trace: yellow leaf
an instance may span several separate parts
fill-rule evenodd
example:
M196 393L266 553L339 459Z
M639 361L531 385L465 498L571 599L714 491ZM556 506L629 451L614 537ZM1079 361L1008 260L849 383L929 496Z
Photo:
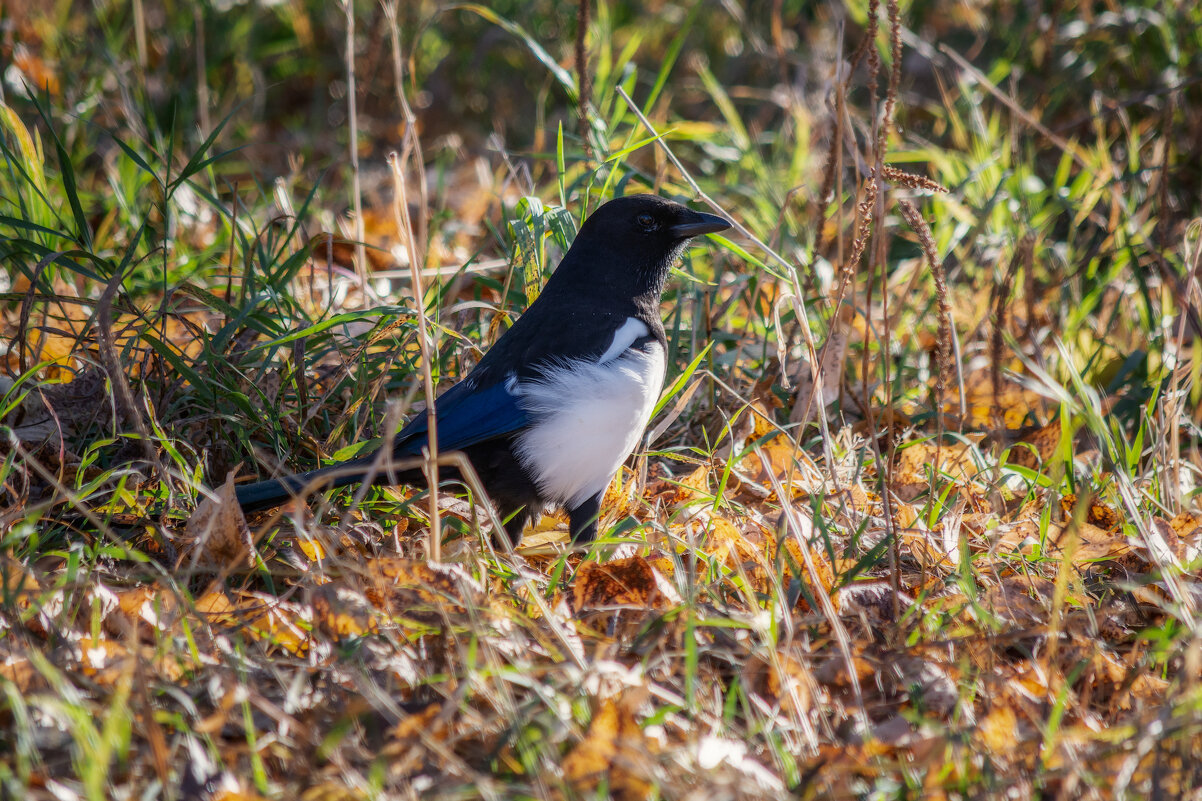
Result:
M0 101L0 125L12 134L23 159L25 170L43 197L46 195L46 185L44 173L44 161L40 147L35 141L14 110Z

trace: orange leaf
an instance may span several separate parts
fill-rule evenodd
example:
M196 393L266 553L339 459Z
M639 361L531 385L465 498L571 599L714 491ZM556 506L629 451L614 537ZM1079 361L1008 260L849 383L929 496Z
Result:
M992 754L1004 754L1010 751L1019 740L1017 724L1017 717L1013 709L1009 705L999 704L994 706L977 727L977 734L983 745L982 752Z
M641 556L636 556L604 563L586 562L579 567L573 580L573 606L576 612L588 609L600 609L624 606L642 608L663 608L669 604L664 592L671 587L655 570L647 559Z
M631 801L648 798L652 786L644 777L650 773L648 754L652 746L633 715L634 704L606 699L595 712L585 736L563 759L564 778L583 796L594 796L600 783L604 780L612 797L621 801Z

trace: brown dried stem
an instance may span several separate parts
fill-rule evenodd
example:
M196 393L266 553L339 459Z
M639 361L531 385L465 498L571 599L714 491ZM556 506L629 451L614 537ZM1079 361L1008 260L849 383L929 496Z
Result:
M349 155L352 174L352 201L355 230L356 273L361 285L366 288L367 282L367 261L365 245L365 230L362 207L358 145L356 86L354 59L355 48L354 37L355 30L354 7L352 0L342 0L346 23L345 59L347 79L347 104L349 139Z
M591 8L590 0L579 0L575 46L575 66L578 92L577 103L577 118L578 134L587 155L591 160L594 156L589 136L589 125L588 108L591 91L591 79L588 67L587 38Z
M383 6L385 16L389 24L389 31L393 62L395 88L405 127L402 138L406 143L406 153L413 159L418 185L420 207L415 235L417 251L422 257L423 267L428 257L429 193L425 167L416 124L417 120L404 92L404 71L397 8L397 0L387 0Z
M388 161L393 173L395 186L394 201L394 212L398 229L403 235L410 262L411 282L421 355L421 369L425 393L428 433L425 465L423 466L430 492L430 560L440 562L441 550L440 521L438 505L438 440L433 371L433 348L432 336L426 315L421 269L406 200L406 182L404 172L404 156L398 157L395 152L389 154Z

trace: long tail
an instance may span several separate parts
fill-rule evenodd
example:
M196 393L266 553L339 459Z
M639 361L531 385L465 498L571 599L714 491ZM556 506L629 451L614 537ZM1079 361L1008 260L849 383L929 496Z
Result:
M236 498L243 511L254 511L280 505L295 497L301 497L316 491L340 487L360 482L365 478L376 456L372 455L304 473L237 486ZM421 470L390 474L386 472L375 477L378 482L412 483L415 479L420 480Z

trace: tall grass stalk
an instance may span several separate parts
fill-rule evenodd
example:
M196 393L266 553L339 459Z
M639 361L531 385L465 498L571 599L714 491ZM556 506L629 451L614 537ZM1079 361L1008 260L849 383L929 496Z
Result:
M358 147L358 126L356 73L355 68L355 17L353 0L342 0L346 24L345 61L347 81L348 146L351 171L351 189L355 231L355 255L356 273L366 292L367 286L367 261L365 243L366 238L363 214Z

